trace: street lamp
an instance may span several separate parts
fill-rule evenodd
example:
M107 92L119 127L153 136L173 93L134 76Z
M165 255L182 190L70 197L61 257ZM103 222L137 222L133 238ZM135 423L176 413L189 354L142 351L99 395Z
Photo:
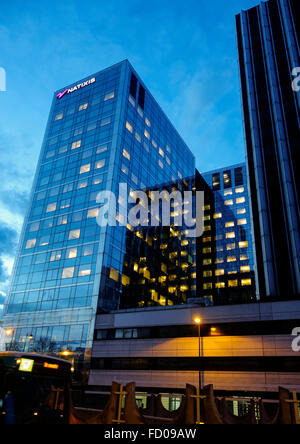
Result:
M200 317L196 317L194 320L195 323L198 327L198 335L199 353L199 362L201 357L201 319ZM201 367L201 363L200 361L199 363L199 387L200 393L201 395L202 385L202 376Z

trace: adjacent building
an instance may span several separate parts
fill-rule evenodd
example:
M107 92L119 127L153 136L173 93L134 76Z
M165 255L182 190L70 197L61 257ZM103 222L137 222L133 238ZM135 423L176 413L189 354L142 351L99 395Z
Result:
M118 194L120 182L127 185L129 194L133 191L194 175L195 158L127 60L114 66L55 92L33 187L28 214L25 219L8 299L4 310L3 327L12 334L5 339L7 349L52 352L70 351L79 361L90 352L94 335L94 326L97 313L118 309L123 285L127 280L122 279L128 227L119 220L116 226L100 226L95 221L99 214L98 193L105 190Z
M257 287L262 300L300 298L300 213L299 209L300 151L300 106L300 95L293 86L295 68L300 66L299 39L299 5L297 0L270 0L238 15L236 19L246 146L253 221L253 230L255 241L255 261L257 272Z
M202 296L206 302L210 300L213 305L222 305L254 302L258 300L256 293L255 275L253 251L253 243L251 227L251 216L249 204L249 194L246 170L246 164L239 164L202 174L203 180L208 184L205 194L204 221L204 234L198 242L197 253L197 273L198 294Z

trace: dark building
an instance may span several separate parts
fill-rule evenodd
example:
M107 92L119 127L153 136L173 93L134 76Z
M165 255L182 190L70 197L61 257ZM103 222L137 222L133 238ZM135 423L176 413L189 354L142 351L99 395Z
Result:
M299 204L300 134L299 130L300 114L300 96L293 86L295 67L300 67L299 44L299 0L271 0L262 3L257 7L241 13L236 19L243 108L248 170L253 218L253 229L255 241L257 276L260 295L262 299L291 299L300 297L300 219Z

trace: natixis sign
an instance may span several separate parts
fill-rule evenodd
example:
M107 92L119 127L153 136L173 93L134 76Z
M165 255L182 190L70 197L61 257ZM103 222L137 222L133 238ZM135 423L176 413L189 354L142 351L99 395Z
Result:
M57 95L57 99L62 99L65 95L70 94L83 88L96 82L96 78L92 78L82 83L78 84L73 87L62 92Z

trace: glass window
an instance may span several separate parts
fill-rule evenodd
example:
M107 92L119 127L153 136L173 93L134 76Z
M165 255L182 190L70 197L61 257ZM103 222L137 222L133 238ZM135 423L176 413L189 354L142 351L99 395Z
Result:
M239 242L239 248L242 248L240 249L244 248L248 248L248 242L246 241L241 241L243 242Z
M101 169L105 166L106 162L106 160L104 159L102 160L101 160L97 162L96 161L95 168L96 169Z
M229 169L227 172L226 170L223 174L224 187L225 189L228 188L232 188L232 185L231 172Z
M246 202L246 198L244 197L240 197L242 198L237 198L236 201L237 204L241 204Z
M227 222L225 225L226 228L231 228L235 226L235 222Z
M236 236L235 232L229 232L231 233L226 233L226 239L234 239Z
M56 201L55 203L52 203L47 206L46 213L48 213L56 211L57 205Z
M69 268L64 268L62 272L62 279L66 279L73 278L74 276L74 267L67 267Z
M80 174L84 174L90 172L91 168L91 164L88 164L81 166L80 170Z
M235 192L238 194L244 193L245 192L245 188L243 187L239 187L241 188L236 188Z
M90 266L86 265L84 265L79 268L78 276L80 277L84 277L92 275L91 274L91 270Z
M126 124L126 128L129 132L133 134L133 128L131 124L127 121Z
M71 248L66 251L66 259L72 259L77 258L78 251L77 248Z
M124 148L123 151L123 156L130 161L131 159L130 153Z
M92 209L88 211L87 215L87 219L97 218L99 214L99 210L97 207L96 209Z
M112 268L110 270L110 279L111 279L117 282L119 281L119 273L116 269Z
M60 261L62 257L62 252L60 251L54 251L51 253L50 262Z
M79 106L79 112L87 109L88 107L88 103L85 103Z
M73 150L81 147L81 140L75 142L73 142L71 148Z
M244 286L251 286L252 284L252 280L250 279L242 279L241 281L241 285Z
M50 236L48 235L49 236L44 236L40 238L39 245L39 246L44 247L42 246L46 246L48 245L50 240Z
M115 92L113 92L115 91L111 92L105 95L104 100L105 101L107 101L113 99L115 96Z
M247 225L247 219L242 219L238 220L238 225L240 226Z
M244 266L240 267L240 269L241 273L246 273L251 271L250 266Z
M233 200L227 200L223 203L227 206L232 206L234 204Z
M220 190L221 188L221 182L220 173L218 173L213 175L213 190Z
M29 228L29 232L34 232L38 231L40 226L40 222L37 222L30 224Z
M36 241L38 240L34 239L29 239L30 240L27 240L26 246L25 248L27 249L31 249L35 247L36 245Z
M238 287L238 280L229 280L228 283L228 287L230 288L234 287Z
M74 230L70 231L69 236L69 240L75 240L80 238L80 233L81 235L80 229L76 230Z
M64 114L62 113L60 113L55 116L55 121L57 121L63 119Z
M94 249L94 245L88 245L83 248L83 256L85 257L93 255Z

